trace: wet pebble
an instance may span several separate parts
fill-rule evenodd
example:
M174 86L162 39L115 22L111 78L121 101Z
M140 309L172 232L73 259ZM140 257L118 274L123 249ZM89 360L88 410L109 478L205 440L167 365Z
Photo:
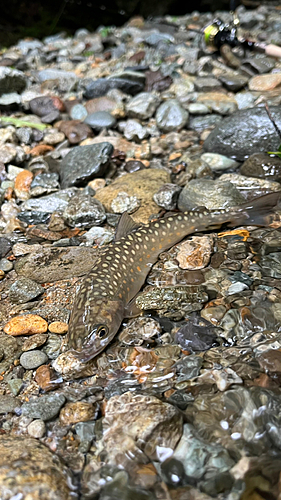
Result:
M189 240L182 243L178 246L178 252L176 258L179 263L179 267L183 269L189 269L194 270L201 269L207 266L210 260L211 255L213 250L213 239L208 236L192 236Z
M28 278L20 278L13 283L10 288L9 292L9 296L12 302L20 304L20 303L24 303L32 300L36 298L44 293L44 288L40 285L34 281Z
M213 171L220 171L237 168L239 165L239 163L233 160L222 155L217 154L213 153L204 153L201 157L201 159L207 163Z
M23 367L28 370L31 370L36 368L42 365L48 361L48 359L47 355L43 352L39 350L34 350L32 351L28 351L23 353L20 358L20 362Z
M44 421L39 419L35 420L34 420L28 425L27 429L28 433L31 437L36 438L38 439L43 437L46 431L46 427Z
M47 340L48 339L48 335L46 334L36 334L32 336L25 340L22 346L22 350L23 352L35 349L42 346Z
M186 124L188 119L188 113L180 104L177 100L171 99L161 104L156 113L156 122L159 129L165 132L169 132L175 130L179 130L183 128Z
M79 422L86 422L93 419L96 414L96 410L95 405L86 402L78 401L79 402L69 403L60 411L60 420L63 425L70 425L75 424Z
M8 272L12 270L13 268L13 263L7 259L2 258L1 260L0 258L0 270L2 270L4 272Z
M21 402L16 398L12 396L8 395L0 395L0 414L4 414L12 412L14 412L15 409L20 407L21 406Z
M245 176L261 178L274 181L281 181L281 159L276 156L272 157L265 153L255 153L248 158L242 165L240 169L240 173Z
M79 120L83 121L87 116L88 114L87 110L85 106L81 104L77 104L72 107L70 112L70 116L72 120Z
M115 126L116 122L115 118L108 112L106 111L97 111L97 112L89 114L87 116L83 122L90 126L95 130L99 131L105 128L112 128Z
M1 466L0 471L0 490L3 498L25 498L29 497L32 500L42 497L48 500L56 499L59 500L67 500L74 493L74 489L72 485L72 477L70 472L62 462L59 457L53 454L48 447L31 437L21 436L3 435L0 439ZM54 474L57 479L54 483ZM17 472L16 476L14 473L15 469Z
M68 329L68 324L61 321L55 321L51 323L50 323L48 327L48 328L51 333L58 334L63 334L67 333Z

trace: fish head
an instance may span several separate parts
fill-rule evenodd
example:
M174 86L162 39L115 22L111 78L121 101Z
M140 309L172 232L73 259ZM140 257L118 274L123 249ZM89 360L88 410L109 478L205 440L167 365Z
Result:
M124 317L124 305L122 301L105 299L96 301L90 300L84 302L83 307L78 307L76 303L70 318L69 327L65 349L71 350L72 354L82 362L87 362L96 356L109 344L116 334Z

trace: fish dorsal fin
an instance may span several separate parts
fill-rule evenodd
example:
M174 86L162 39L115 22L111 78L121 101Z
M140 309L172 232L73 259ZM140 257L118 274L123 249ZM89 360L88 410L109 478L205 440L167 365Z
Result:
M133 220L133 218L126 212L124 212L121 216L121 217L118 224L115 235L115 240L118 240L123 237L127 235L134 229L138 229L141 225Z

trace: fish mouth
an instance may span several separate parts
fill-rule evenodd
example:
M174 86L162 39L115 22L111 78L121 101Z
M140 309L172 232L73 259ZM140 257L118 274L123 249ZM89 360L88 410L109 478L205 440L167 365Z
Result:
M83 350L78 350L72 349L68 351L77 359L82 363L86 363L90 361L100 353L103 349L97 350L93 347L89 347L85 348L81 349Z

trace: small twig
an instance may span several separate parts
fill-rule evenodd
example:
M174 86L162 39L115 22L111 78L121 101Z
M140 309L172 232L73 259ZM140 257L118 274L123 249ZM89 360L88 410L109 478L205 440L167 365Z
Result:
M271 114L270 109L269 111L268 103L265 103L265 109L268 115L268 116L272 123L281 141L281 131L275 121Z

